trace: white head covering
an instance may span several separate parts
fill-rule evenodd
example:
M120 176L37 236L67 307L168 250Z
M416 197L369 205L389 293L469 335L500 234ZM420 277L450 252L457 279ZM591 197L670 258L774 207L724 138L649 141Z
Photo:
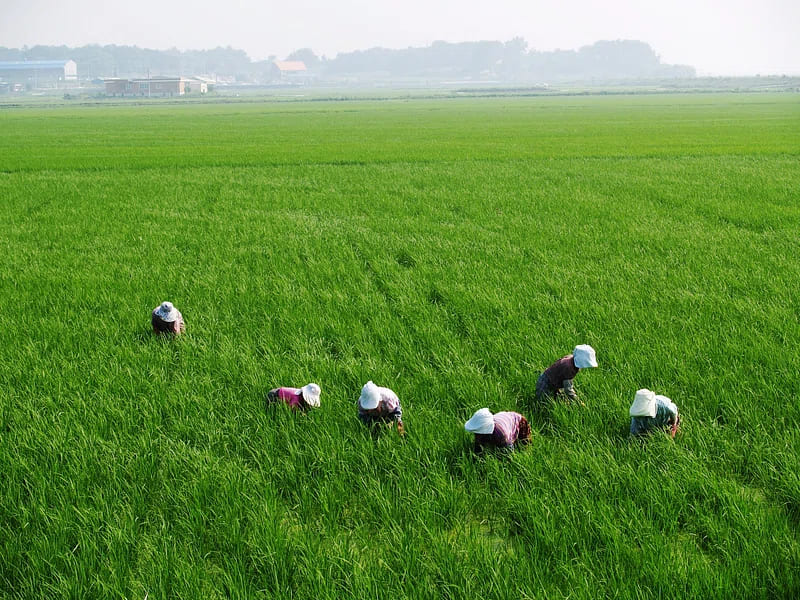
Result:
M591 368L598 367L595 351L591 346L583 344L585 345L577 345L573 351L573 358L576 367L580 369L593 367Z
M175 308L171 302L166 301L154 309L154 313L164 322L174 322L181 316L179 311Z
M657 410L657 404L656 395L653 391L646 389L641 389L636 392L634 401L630 408L629 413L631 417L655 417Z
M321 391L320 386L314 383L309 383L301 388L303 398L308 405L315 408L320 407L320 397Z
M378 386L371 381L368 381L362 388L361 394L359 400L359 405L366 410L371 410L376 408L380 401L380 391Z
M494 420L492 414L488 408L482 408L474 413L472 417L466 422L464 426L466 430L472 433L483 434L491 434L494 429Z

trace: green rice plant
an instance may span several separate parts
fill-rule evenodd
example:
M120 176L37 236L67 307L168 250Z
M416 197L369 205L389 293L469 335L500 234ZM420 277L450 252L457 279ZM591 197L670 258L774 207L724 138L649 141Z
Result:
M660 596L794 598L800 589L800 489L798 264L800 105L793 94L760 94L169 105L4 109L0 114L0 595L7 597L531 598ZM533 441L520 452L474 456L463 422L480 407L523 412L534 426ZM579 343L594 345L601 367L577 376L576 388L587 407L534 401L538 373ZM628 405L641 386L668 395L678 404L685 423L674 442L660 433L641 443L628 439ZM408 433L365 429L355 416L359 389L369 379L397 391ZM270 387L319 382L323 407L304 415L265 402ZM148 313L167 298L184 313L188 333L175 340L152 336Z

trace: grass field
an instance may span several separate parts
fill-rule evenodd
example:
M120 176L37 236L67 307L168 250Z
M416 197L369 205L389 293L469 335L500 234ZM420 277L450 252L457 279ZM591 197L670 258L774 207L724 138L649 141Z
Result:
M454 598L608 597L797 598L800 588L800 99L797 95L668 96L7 109L0 112L0 596L11 598ZM482 406L523 412L535 426L532 444L510 456L474 457L462 422ZM539 372L580 342L595 346L601 366L575 378L586 408L561 404L537 407L532 396ZM628 440L628 405L641 386L668 395L679 405L685 423L674 442L660 433L642 444ZM369 434L356 419L355 400L367 379L394 388L403 404L407 436ZM306 416L264 404L268 388L311 382L322 385L322 408ZM150 335L149 312L167 298L183 311L188 331L182 339L164 340Z

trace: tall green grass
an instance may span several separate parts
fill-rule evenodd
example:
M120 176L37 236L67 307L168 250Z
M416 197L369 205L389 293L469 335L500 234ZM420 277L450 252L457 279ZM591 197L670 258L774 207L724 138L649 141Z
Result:
M465 100L3 110L0 119L0 593L7 597L315 597L702 597L795 598L800 590L800 384L799 257L800 103L793 94L608 98ZM462 423L480 406L525 413L534 425L533 443L513 456L473 457ZM575 386L588 407L534 404L533 393L538 372L579 343L591 343L601 367L578 375ZM675 442L658 434L642 444L629 441L627 407L640 386L673 398L685 421ZM408 436L369 432L356 419L355 400L367 379L393 388L402 400ZM304 416L264 403L268 388L311 382L322 385L322 408ZM187 335L170 341L149 334L149 311L167 298L186 316Z

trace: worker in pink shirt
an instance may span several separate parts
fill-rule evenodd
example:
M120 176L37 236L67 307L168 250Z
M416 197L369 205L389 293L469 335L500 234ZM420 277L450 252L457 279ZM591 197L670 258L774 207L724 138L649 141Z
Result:
M464 426L467 431L475 434L475 451L480 452L486 447L492 447L512 451L516 445L528 443L531 438L531 431L528 421L520 414L516 412L506 411L494 414L487 408L482 408L474 413Z
M273 389L268 392L268 402L283 402L293 409L304 411L310 408L318 408L320 405L320 397L321 391L320 386L314 383L310 383L301 388L281 387Z
M551 365L539 376L536 386L536 396L539 401L551 398L557 398L562 389L569 400L583 404L579 399L574 389L574 384L573 380L580 370L586 368L594 368L598 366L595 351L590 345L577 345L571 354L560 359Z

